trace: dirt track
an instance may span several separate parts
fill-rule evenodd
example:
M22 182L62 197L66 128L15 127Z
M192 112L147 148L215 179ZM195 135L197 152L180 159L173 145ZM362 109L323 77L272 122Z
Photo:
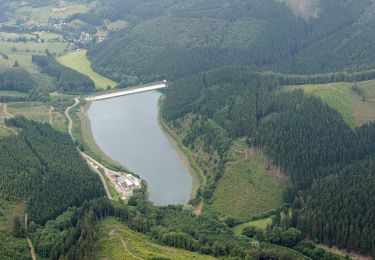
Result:
M110 192L106 181L104 176L103 175L93 164L92 166L92 162L103 169L105 172L108 169L85 153L81 151L78 147L76 147L81 156L85 159L88 164L99 176L101 180L107 196L109 200L112 200L112 196ZM68 130L69 134L75 143L75 139L72 133L72 130L73 122L69 114L69 111L80 103L79 98L75 98L75 103L71 106L66 109L65 114L68 120Z

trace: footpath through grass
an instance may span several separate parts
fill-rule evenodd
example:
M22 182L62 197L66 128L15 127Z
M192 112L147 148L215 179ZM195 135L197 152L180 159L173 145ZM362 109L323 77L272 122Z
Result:
M23 116L29 119L43 123L52 123L53 127L63 132L67 132L67 120L63 114L55 110L51 110L50 107L42 103L36 102L16 102L14 103L9 103L7 106L8 113L12 116Z
M108 85L112 88L114 88L117 84L117 83L97 73L92 70L90 61L88 60L86 56L87 52L86 50L82 50L80 51L74 51L67 54L59 57L57 60L63 65L71 68L89 77L94 81L96 88L101 89L106 89Z
M95 246L94 258L97 259L154 259L172 259L176 260L191 259L215 259L211 257L175 248L159 245L153 242L146 235L133 231L119 221L113 218L109 218L99 222L98 227L98 234L99 240Z

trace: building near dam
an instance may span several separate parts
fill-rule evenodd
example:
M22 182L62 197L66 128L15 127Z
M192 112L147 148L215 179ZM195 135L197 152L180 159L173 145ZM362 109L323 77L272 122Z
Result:
M121 172L109 171L108 176L113 184L117 192L118 192L122 195L121 199L126 200L124 199L128 198L133 195L134 191L135 190L141 188L141 180L135 176Z

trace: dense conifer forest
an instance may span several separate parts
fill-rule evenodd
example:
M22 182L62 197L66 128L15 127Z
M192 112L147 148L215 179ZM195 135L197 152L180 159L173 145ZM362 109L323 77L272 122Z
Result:
M4 199L15 202L27 202L27 212L31 220L42 225L48 220L54 218L66 210L69 206L79 206L83 201L104 195L99 177L91 171L77 152L69 135L57 131L47 124L42 124L27 120L23 118L15 118L7 120L7 125L11 127L16 127L20 132L18 136L4 138L0 139L1 159L0 197Z
M110 39L93 48L90 53L94 69L118 81L127 81L128 76L136 76L143 82L158 79L173 79L233 64L250 66L256 70L268 70L291 73L310 74L345 70L350 71L358 71L374 67L373 47L370 43L374 28L373 2L369 0L348 1L336 0L320 0L318 14L307 19L297 15L286 5L278 1L269 0L233 1L226 0L212 1L203 0L197 1L173 1L167 0L145 1L112 1L92 14L75 15L72 19L78 18L95 25L102 24L105 16L113 20L122 19L129 23L126 28L111 35Z

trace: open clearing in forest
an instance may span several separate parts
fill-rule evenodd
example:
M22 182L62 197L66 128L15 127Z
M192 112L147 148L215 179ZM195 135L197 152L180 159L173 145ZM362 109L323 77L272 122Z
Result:
M37 102L17 102L13 103L8 103L7 106L8 113L12 116L23 116L29 119L44 123L48 123L53 122L53 126L58 130L65 132L67 132L67 120L63 114L58 112L54 110L50 112L50 107L44 104Z
M319 16L319 4L320 0L278 0L278 1L286 3L294 12L294 13L303 17L306 19L315 18Z
M369 80L371 81L366 81L354 83L342 82L337 83L321 84L308 85L290 86L285 87L284 89L289 91L291 90L302 89L305 93L320 97L322 101L326 103L341 114L344 120L349 126L353 128L375 120L375 80ZM361 95L352 90L353 85L364 94Z
M26 93L24 93L16 91L0 91L0 97L26 97L29 95Z
M87 52L86 50L82 50L80 51L74 51L62 56L57 59L60 63L77 71L89 77L94 81L96 88L104 89L108 87L106 86L111 86L111 88L116 87L117 83L97 73L92 70L90 61L88 60L86 56Z
M254 227L258 228L262 230L266 230L267 226L272 224L272 217L267 218L258 220L256 220L252 221L241 224L234 227L233 230L234 231L236 235L241 235L244 228L249 227Z
M19 203L9 202L5 200L3 200L0 196L0 232L11 232L13 228L13 221L15 217L18 217L22 222L24 214L26 206L26 204L24 203Z
M159 245L153 242L145 235L131 230L124 224L113 218L108 218L101 221L97 224L98 230L98 234L99 240L94 247L96 249L94 253L95 259L172 259L176 260L183 259L214 259L212 257L190 252L180 249Z
M9 115L7 111L7 104L0 103L0 138L9 136L15 134L17 134L17 132L13 129L6 126L4 121Z
M282 204L282 195L284 187L283 182L279 180L274 176L273 171L268 169L268 164L262 153L258 151L242 150L237 149L246 146L236 141L228 154L233 154L237 153L240 157L232 158L232 163L227 164L224 175L219 181L213 195L213 201L211 207L225 216L233 216L245 220L257 214L264 213L279 208Z

